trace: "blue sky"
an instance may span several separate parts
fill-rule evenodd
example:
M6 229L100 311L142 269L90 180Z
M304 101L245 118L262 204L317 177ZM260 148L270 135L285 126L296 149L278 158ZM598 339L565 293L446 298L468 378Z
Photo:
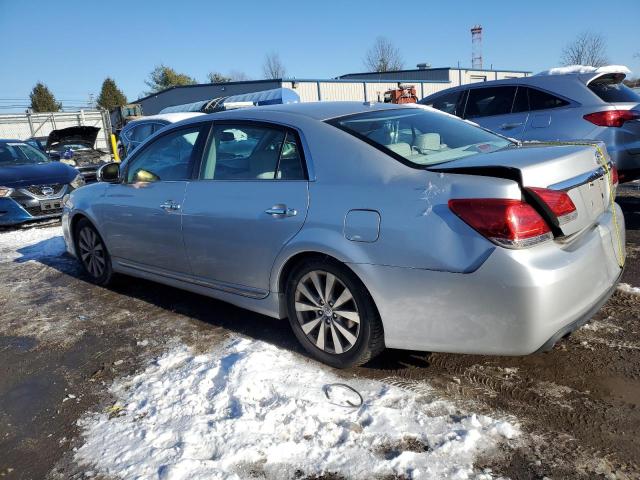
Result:
M36 80L44 81L59 99L69 105L87 101L89 93L97 94L104 77L112 76L131 101L147 89L143 82L155 65L163 63L204 82L209 71L243 71L252 78L262 78L261 68L266 52L278 52L290 76L301 78L325 78L363 70L362 57L378 35L386 36L401 50L407 69L424 60L436 66L470 65L471 49L470 27L478 22L484 27L483 52L485 67L538 71L558 65L563 46L582 31L591 30L606 36L611 63L628 65L636 76L640 75L640 58L633 55L640 50L640 0L630 0L615 4L591 0L481 1L467 0L395 2L370 0L312 1L174 1L0 0L0 105L7 105L7 101L25 102Z

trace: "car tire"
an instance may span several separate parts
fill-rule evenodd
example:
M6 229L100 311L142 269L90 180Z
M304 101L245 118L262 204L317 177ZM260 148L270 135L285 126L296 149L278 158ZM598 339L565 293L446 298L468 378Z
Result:
M113 278L113 271L110 256L104 243L101 237L91 222L85 218L79 220L74 230L74 237L76 252L78 260L81 265L83 270L93 283L103 286L110 284Z
M384 350L384 336L382 323L376 307L366 287L350 269L340 263L323 259L310 259L301 262L289 274L285 289L286 302L289 321L294 333L307 352L317 360L337 368L346 368L364 364Z

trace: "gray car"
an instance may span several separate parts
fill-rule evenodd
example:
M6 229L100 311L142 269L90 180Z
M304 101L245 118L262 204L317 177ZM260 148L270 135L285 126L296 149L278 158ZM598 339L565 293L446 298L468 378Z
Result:
M622 83L626 73L605 71L554 75L536 75L527 77L485 82L448 89L426 97L418 102L472 121L497 133L520 140L551 141L592 140L604 142L612 159L618 168L621 183L640 178L640 95Z
M452 116L427 107L344 102L326 102L248 108L197 117L165 128L144 142L124 163L102 167L99 183L74 191L66 201L62 226L68 251L78 258L89 279L105 286L116 272L156 281L217 298L272 317L288 319L297 338L314 357L338 368L364 363L386 347L449 352L518 355L546 349L587 320L611 294L623 269L625 232L621 210L612 200L615 179L608 163L593 147L575 146L550 147L522 146Z
M121 159L125 159L127 155L131 152L145 140L156 132L168 125L197 116L202 115L202 113L196 112L178 112L174 113L161 114L143 117L139 119L128 122L122 129L119 136L118 145L118 152Z

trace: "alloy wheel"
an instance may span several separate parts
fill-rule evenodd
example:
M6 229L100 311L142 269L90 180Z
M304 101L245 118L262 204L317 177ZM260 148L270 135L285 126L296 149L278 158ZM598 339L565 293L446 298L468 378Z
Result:
M335 354L341 354L346 352L354 346L360 333L360 318L356 302L351 292L339 278L329 272L318 270L313 270L302 277L296 286L295 295L295 308L297 319L303 332L311 343L324 352Z
M79 231L78 244L81 259L88 272L95 278L99 278L105 273L106 263L104 247L100 238L92 228L88 227L84 227Z

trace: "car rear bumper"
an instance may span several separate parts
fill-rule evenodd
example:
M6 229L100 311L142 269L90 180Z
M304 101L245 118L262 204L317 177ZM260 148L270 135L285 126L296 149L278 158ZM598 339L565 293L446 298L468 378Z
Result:
M62 215L62 209L53 211L52 213L44 214L40 214L36 207L29 210L10 198L0 198L0 225L5 226L18 225L32 221L36 221L57 218Z
M614 248L618 245L612 214L608 212L601 217L599 224L582 233L569 244L562 246L555 242L549 242L529 249L515 250L496 248L482 266L474 272L466 274L360 264L349 265L366 284L378 308L383 322L386 346L394 348L461 353L511 355L523 355L535 352L563 332L584 323L612 293L621 273ZM622 244L624 245L624 222L621 210L616 206Z

